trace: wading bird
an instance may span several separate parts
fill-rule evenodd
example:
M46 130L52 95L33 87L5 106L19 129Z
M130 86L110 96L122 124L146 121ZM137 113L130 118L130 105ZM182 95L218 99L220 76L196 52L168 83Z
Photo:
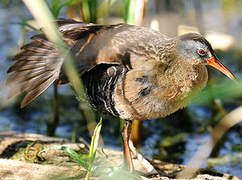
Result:
M130 135L132 120L143 120L164 117L186 106L193 95L206 86L208 75L206 65L212 66L222 72L230 78L234 79L233 75L217 58L209 42L202 36L198 34L192 33L172 38L166 36L156 31L143 27L125 24L109 25L99 25L73 21L74 20L58 20L58 27L63 39L68 46L69 52L73 57L81 78L83 79L87 94L94 109L103 113L108 113L114 116L124 119L125 123L122 135L123 137L125 161L128 163L131 171L134 169L128 143ZM14 84L9 94L9 98L28 90L28 92L21 103L21 107L25 106L33 100L49 87L54 82L61 84L68 83L68 79L63 68L63 63L66 59L58 51L54 43L50 42L44 34L39 34L32 37L32 41L24 45L21 50L13 59L16 62L8 69L8 73L11 73L7 80L7 84L12 83Z

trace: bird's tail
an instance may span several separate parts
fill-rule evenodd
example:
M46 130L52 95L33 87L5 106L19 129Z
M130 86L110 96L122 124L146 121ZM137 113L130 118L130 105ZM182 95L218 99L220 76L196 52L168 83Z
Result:
M38 96L51 85L54 81L58 79L64 59L64 58L60 56L55 47L54 43L50 42L46 38L43 34L39 34L32 37L32 41L22 47L21 46L21 51L12 59L16 62L9 68L7 72L12 74L7 78L6 84L14 84L11 89L9 93L8 98L15 96L27 90L30 90L24 98L21 104L21 108L24 107Z
M10 98L19 94L25 91L28 91L21 104L22 108L32 101L51 85L55 81L59 84L67 83L69 81L62 70L62 66L65 58L58 53L58 50L55 45L46 38L44 34L40 34L32 37L32 41L22 47L20 52L12 59L16 62L8 69L8 73L11 73L7 80L6 84L13 84L8 97ZM122 59L116 55L119 53L119 48L112 47L112 44L103 49L103 44L107 44L115 33L120 32L127 26L120 24L109 26L98 25L82 22L73 21L73 20L61 19L57 21L58 27L64 41L68 47L68 53L71 53L77 66L80 76L98 64L103 63L121 64Z

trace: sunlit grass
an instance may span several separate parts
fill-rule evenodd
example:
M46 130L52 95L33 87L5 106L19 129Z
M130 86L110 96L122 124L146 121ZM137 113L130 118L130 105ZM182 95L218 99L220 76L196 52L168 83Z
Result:
M87 173L85 179L86 180L88 180L92 174L95 170L96 166L94 166L94 161L96 157L96 154L98 146L100 134L102 126L102 118L99 123L97 125L94 131L94 133L92 137L91 143L90 145L89 154L80 154L71 149L64 146L61 147L61 149L65 151L71 158L72 160L76 162L82 167L85 169L86 169Z
M79 166L83 167L86 171L86 175L85 179L88 180L90 177L94 172L98 166L100 164L104 161L103 159L99 159L99 161L97 161L96 156L97 151L100 138L100 136L102 125L102 120L101 118L95 129L92 138L90 146L89 153L90 154L82 154L78 153L70 148L65 146L52 146L44 149L39 152L40 153L41 153L47 150L53 149L57 150L61 150L65 152L71 159L72 161L76 162ZM96 159L96 163L95 161Z
M87 174L85 179L88 180L90 176L92 171L93 171L93 164L96 156L96 152L98 147L98 145L100 134L101 129L102 125L102 118L99 123L97 125L94 131L94 133L92 137L89 153L88 160L88 167Z

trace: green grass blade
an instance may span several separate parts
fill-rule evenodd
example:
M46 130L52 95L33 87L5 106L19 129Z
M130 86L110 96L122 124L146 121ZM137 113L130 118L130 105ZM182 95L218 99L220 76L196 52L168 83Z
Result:
M73 150L67 147L63 146L62 145L62 150L68 154L71 158L72 160L76 162L81 166L87 170L88 170L89 165L88 164L88 155L84 154L81 155Z
M19 22L11 22L7 24L18 25L19 25L27 27L34 31L36 31L36 32L40 33L42 32L38 29L37 29L29 24L24 20L25 21Z
M83 0L82 3L83 7L84 19L85 22L90 22L90 18L91 20L90 15L91 17L90 13L90 9L89 5L88 0Z
M101 118L99 123L97 125L95 129L93 134L90 148L89 155L89 164L92 164L95 158L95 155L97 150L100 134L100 133L102 126L102 118Z
M91 174L95 169L96 168L93 164L93 163L95 159L97 149L100 135L101 130L102 126L102 119L101 117L100 121L95 128L94 132L92 137L91 144L89 152L88 161L89 159L88 163L89 165L85 179L85 180L89 180L89 178Z
M98 5L98 0L88 0L88 2L90 9L89 7L90 13L90 22L95 23L96 23L97 19L97 15Z
M89 165L88 164L88 155L86 154L80 154L69 148L65 146L61 146L57 145L58 146L51 146L47 148L45 148L39 152L39 154L43 152L46 152L48 150L61 150L65 152L72 160L76 162L81 166L87 170L88 170Z
M135 16L136 2L137 4L136 0L125 0L124 3L124 19L126 23L131 24L135 24Z

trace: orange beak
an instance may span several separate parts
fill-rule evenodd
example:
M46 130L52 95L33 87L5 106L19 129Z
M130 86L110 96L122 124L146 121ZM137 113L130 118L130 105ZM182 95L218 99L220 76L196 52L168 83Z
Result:
M228 77L233 80L235 80L235 78L233 74L216 58L214 57L210 58L209 59L208 57L207 62L208 65L213 67L217 69L223 73Z

